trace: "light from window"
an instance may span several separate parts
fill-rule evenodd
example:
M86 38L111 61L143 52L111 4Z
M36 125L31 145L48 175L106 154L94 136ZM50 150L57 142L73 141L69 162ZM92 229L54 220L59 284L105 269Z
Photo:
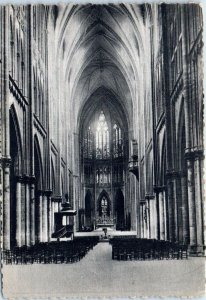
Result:
M107 158L110 156L109 145L109 130L104 113L101 111L98 121L97 125L96 134L96 158L101 159Z
M116 123L113 127L113 155L115 158L120 157L123 155L123 147L122 134L121 129Z

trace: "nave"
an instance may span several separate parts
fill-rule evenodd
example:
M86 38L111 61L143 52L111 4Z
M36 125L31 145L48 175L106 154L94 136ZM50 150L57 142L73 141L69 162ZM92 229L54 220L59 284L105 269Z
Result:
M189 296L194 295L199 296L204 293L204 269L203 258L191 257L187 260L168 260L160 261L156 260L148 261L120 261L112 260L112 246L105 242L97 245L77 264L69 264L46 265L42 264L24 265L5 265L3 269L4 286L3 287L3 294L5 298L20 297L26 297L29 295L36 297L47 298L52 295L52 297L82 297L87 296L94 298L99 295L104 296L122 297L127 296ZM15 284L11 285L10 282L16 282L17 275L20 280L18 285Z
M202 61L203 43L202 39L203 25L201 5L134 4L82 5L63 4L59 5L44 5L0 6L0 82L0 193L2 197L2 248L7 251L23 247L35 247L42 243L50 243L54 239L69 238L75 234L88 233L106 227L123 232L134 231L137 238L184 244L192 255L202 255L205 249L203 179L204 154L203 139L203 80Z

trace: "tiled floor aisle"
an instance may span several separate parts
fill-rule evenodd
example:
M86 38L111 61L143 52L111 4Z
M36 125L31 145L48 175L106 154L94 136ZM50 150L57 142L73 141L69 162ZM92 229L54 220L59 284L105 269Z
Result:
M112 261L111 256L111 246L107 243L100 243L82 260L77 264L40 265L36 264L23 266L3 266L3 289L4 297L22 297L35 296L39 298L50 297L88 296L92 297L104 295L105 296L156 296L160 295L183 296L199 295L204 293L204 258L191 258L181 261L139 261Z

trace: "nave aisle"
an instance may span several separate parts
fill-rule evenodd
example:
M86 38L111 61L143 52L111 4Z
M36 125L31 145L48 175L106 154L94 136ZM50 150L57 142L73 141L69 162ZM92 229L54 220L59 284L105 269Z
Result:
M107 243L100 243L90 251L86 257L79 262L74 264L40 265L7 265L3 267L3 275L4 281L3 294L5 298L20 297L29 297L29 295L35 296L40 298L45 297L79 297L88 296L92 297L103 296L161 296L183 296L200 295L204 294L204 258L189 258L188 260L148 261L112 261L111 246Z

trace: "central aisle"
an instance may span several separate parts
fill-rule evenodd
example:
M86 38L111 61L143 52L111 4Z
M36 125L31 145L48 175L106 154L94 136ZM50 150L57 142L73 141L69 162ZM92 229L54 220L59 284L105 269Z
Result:
M199 293L201 295L204 291L204 258L190 258L187 260L178 261L174 260L165 261L112 261L112 248L108 243L102 242L96 246L79 262L74 264L42 265L37 264L31 265L8 265L3 267L4 284L3 293L5 298L12 297L22 297L35 296L40 298L45 297L70 297L74 296L79 297L88 296L92 297L103 296L169 296L187 296ZM199 276L196 275L198 271Z

